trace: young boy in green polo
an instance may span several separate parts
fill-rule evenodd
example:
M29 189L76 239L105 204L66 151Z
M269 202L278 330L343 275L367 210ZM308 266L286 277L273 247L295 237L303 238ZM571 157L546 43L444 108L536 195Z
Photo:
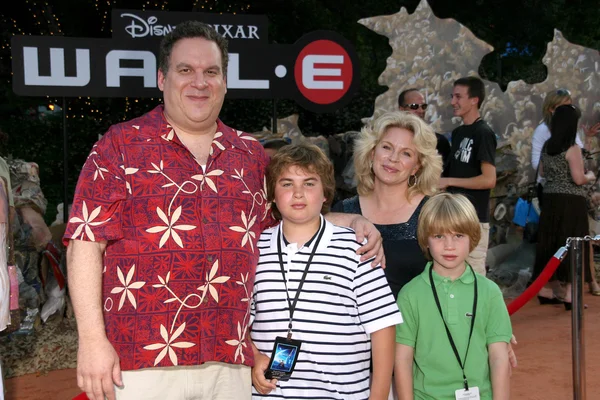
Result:
M419 245L431 261L427 264L424 272L405 285L398 296L397 303L403 314L404 323L396 326L395 384L399 400L425 399L430 400L480 399L499 400L509 399L509 385L510 367L507 347L512 335L511 323L501 291L494 282L474 272L465 260L479 241L480 235L479 221L474 207L466 197L457 194L441 193L428 200L421 211L417 233Z

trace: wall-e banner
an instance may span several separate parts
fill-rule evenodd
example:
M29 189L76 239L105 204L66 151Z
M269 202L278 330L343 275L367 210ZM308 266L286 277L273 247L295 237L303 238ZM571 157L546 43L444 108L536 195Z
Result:
M269 44L267 40L267 16L114 10L112 17L113 38L103 39L37 36L13 36L12 43L13 91L22 96L160 97L161 93L157 87L158 49L160 39L175 28L176 24L189 19L199 20L211 25L229 40L229 63L227 71L228 98L293 99L306 109L317 112L331 112L347 104L357 91L359 83L358 58L351 43L337 33L330 31L316 31L303 36L294 45Z

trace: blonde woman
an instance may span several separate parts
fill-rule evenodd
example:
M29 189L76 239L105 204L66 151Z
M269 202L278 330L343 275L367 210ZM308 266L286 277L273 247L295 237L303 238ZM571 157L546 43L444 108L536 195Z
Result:
M437 139L432 129L420 118L407 112L395 111L383 114L369 125L363 128L355 142L354 163L358 195L335 204L332 211L356 214L360 214L373 223L382 235L384 252L386 259L386 277L395 298L403 286L423 271L426 260L418 244L416 232L419 213L427 198L435 193L442 170L442 161L436 149Z
M568 105L572 104L572 100L571 93L566 89L557 89L551 91L546 94L542 108L543 116L543 120L534 131L532 139L532 157L531 162L534 169L538 168L542 149L544 144L551 136L549 126L554 112L556 108L562 105ZM583 131L586 137L592 137L600 133L600 122L590 127L584 126ZM579 135L576 135L576 144L584 149L584 144ZM543 183L543 178L538 176L538 183Z

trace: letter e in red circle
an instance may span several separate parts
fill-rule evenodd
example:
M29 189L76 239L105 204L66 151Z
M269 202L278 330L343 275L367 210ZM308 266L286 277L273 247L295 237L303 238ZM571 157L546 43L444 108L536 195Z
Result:
M349 91L353 76L352 62L346 50L336 42L329 40L317 40L305 46L296 59L294 72L296 84L303 96L310 101L317 104L332 104L341 99Z

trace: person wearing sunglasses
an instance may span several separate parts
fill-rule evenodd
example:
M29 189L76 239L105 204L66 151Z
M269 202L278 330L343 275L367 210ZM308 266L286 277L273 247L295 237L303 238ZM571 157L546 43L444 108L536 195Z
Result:
M415 88L411 88L401 92L398 97L398 103L400 111L406 111L419 117L424 120L425 115L428 105L425 101L424 96ZM444 166L450 154L451 148L449 140L442 134L435 132L437 140L437 146L436 146L438 153L442 158Z

